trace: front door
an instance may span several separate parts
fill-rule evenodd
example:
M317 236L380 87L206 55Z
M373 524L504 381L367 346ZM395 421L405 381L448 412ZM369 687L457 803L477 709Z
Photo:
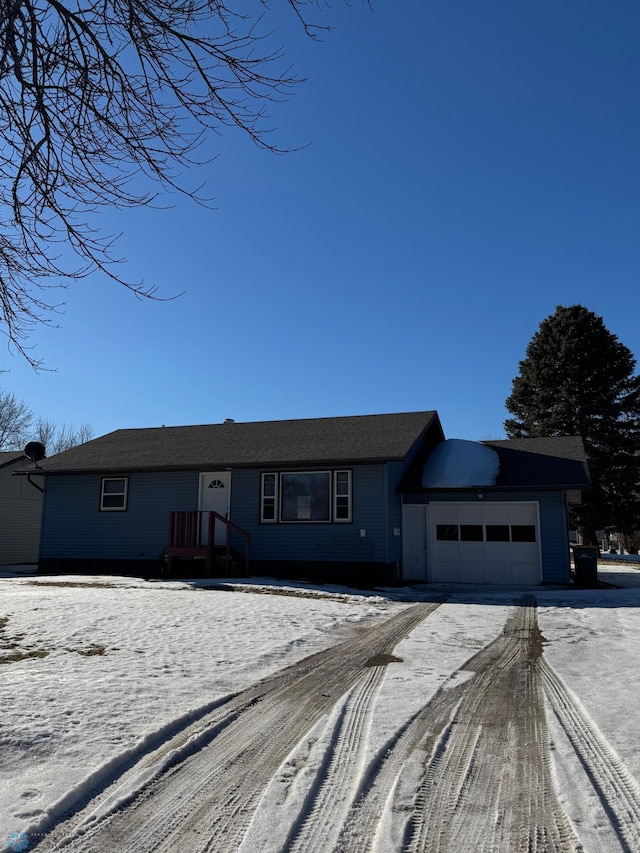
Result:
M230 502L231 470L200 473L200 484L199 509L204 512L215 512L225 518L229 518ZM215 546L224 545L226 541L226 528L220 521L215 523ZM203 524L202 539L202 545L207 544L208 536L208 522Z

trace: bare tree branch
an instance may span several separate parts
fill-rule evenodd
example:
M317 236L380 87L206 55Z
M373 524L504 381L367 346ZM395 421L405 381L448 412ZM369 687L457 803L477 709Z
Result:
M90 424L85 423L78 428L63 423L60 427L52 421L42 417L35 419L31 408L13 392L0 389L0 450L23 450L27 442L36 440L44 444L48 457L90 440L94 435L94 431Z
M6 391L0 389L0 450L21 450L28 439L33 419L31 410L24 401L18 399L14 393Z
M89 226L93 216L101 207L124 208L149 204L164 190L176 190L204 202L198 191L183 186L180 175L199 161L197 151L205 133L236 127L260 147L279 154L290 150L277 145L266 122L268 104L289 97L300 78L283 65L283 50L273 50L267 24L270 11L267 0L239 4L239 12L227 0L0 0L0 327L14 347L35 367L43 366L30 351L27 342L36 324L51 323L63 305L51 297L50 288L99 270L143 298L159 298L155 287L124 280L113 252L114 235L104 235ZM324 5L324 0L285 0L308 34L315 39L324 28L308 22L307 10ZM61 247L70 245L79 259L72 269L60 262Z
M44 445L48 457L52 456L90 440L94 434L92 427L86 423L77 429L65 423L60 426L55 425L50 419L38 418L35 427L35 439Z

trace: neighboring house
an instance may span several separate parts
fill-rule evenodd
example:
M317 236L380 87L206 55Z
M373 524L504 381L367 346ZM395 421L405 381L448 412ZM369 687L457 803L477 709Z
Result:
M13 472L23 468L29 461L22 451L0 451L0 566L35 564L38 560L39 552L42 503L42 481L38 482L32 478L13 476Z
M369 585L393 581L566 582L570 578L566 506L572 491L589 487L581 439L546 439L543 444L457 442L484 456L477 475L464 461L465 476L447 480L428 474L443 447L454 460L435 411L413 413L179 427L119 430L42 461L40 473L46 483L40 558L40 571L157 574L167 550L175 572L179 569L178 557L205 557L211 541L223 551L228 541L241 556L248 541L251 573ZM193 562L182 569L193 574ZM241 562L237 574L247 573Z

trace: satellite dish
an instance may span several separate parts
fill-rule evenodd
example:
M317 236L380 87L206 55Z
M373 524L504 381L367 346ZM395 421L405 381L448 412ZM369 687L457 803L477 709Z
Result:
M24 451L25 455L32 461L36 463L45 457L45 448L43 444L37 441L33 441L26 444Z

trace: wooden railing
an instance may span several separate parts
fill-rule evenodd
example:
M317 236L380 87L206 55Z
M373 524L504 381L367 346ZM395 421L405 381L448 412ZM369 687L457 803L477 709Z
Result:
M168 562L167 567L169 576L172 572L172 563L175 558L205 558L205 574L211 575L216 554L223 552L225 571L229 573L233 553L231 540L233 534L240 540L244 558L244 568L248 573L249 559L249 543L250 535L225 517L214 511L171 511L170 515L168 548L167 552ZM217 525L224 525L224 544L216 545L216 537Z

